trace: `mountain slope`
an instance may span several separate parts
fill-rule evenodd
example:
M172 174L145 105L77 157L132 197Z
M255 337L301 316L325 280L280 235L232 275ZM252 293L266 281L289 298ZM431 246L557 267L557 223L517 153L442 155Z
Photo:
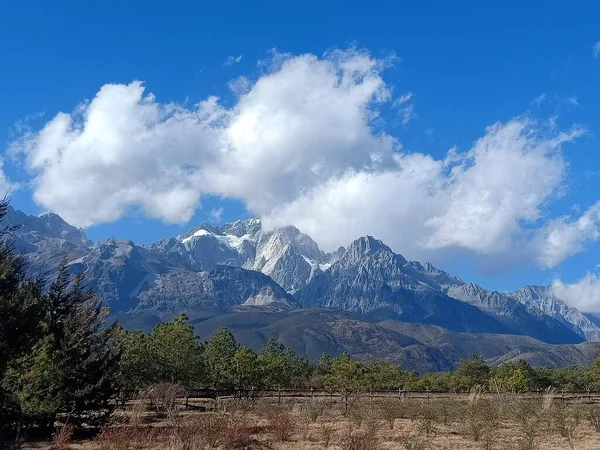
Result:
M579 335L590 341L600 341L600 327L587 316L575 308L570 307L560 300L555 297L550 286L526 286L508 294L530 308L537 309L558 320L570 328Z
M208 340L216 329L223 327L230 329L238 342L257 350L271 337L278 339L287 346L291 347L298 355L305 355L315 363L324 351L334 357L344 352L365 360L374 358L399 365L403 368L423 372L454 370L462 359L473 353L481 354L492 365L517 359L526 359L534 365L548 365L554 367L562 367L574 365L589 365L600 352L600 343L585 343L573 345L550 345L527 336L503 334L454 332L437 326L391 320L371 322L358 314L326 308L294 309L279 309L260 307L239 306L228 310L220 309L192 310L189 315L197 336L203 341ZM119 315L118 320L128 328L142 328L148 331L160 320L169 320L173 315L160 316L146 310Z
M529 300L524 295L493 292L464 281L430 265L407 260L376 239L363 237L331 254L324 253L310 237L291 226L264 231L260 219L249 219L219 226L204 224L181 236L161 240L151 245L138 245L131 241L112 239L91 243L82 231L70 226L56 215L31 216L12 210L9 216L10 224L23 223L22 227L14 231L15 245L30 260L34 269L52 273L63 258L68 259L72 272L85 272L88 285L110 306L113 313L135 312L143 324L144 313L165 317L185 309L190 316L213 307L225 311L244 305L269 305L277 309L328 307L354 314L365 322L392 320L440 326L458 332L528 335L549 343L578 343L584 336L593 339L600 338L589 323L583 324L579 311L560 308L555 312L544 302ZM426 358L434 357L421 348L413 354ZM356 339L367 339L367 334L355 334ZM438 354L434 359L443 360Z
M408 261L374 238L368 236L354 241L340 258L327 270L316 275L303 290L295 296L304 307L328 307L357 312L382 319L392 318L404 321L437 325L457 331L522 334L530 335L549 343L577 343L584 340L563 324L538 310L528 309L518 301L498 293L491 293L433 268Z

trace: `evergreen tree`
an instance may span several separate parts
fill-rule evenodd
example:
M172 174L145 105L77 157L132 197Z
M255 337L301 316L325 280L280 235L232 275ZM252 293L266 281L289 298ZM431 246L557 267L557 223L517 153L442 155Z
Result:
M232 384L236 389L248 391L259 389L264 381L262 378L262 371L256 354L248 347L241 346L237 349L234 355L231 368L231 372Z
M225 328L220 328L215 331L211 339L204 345L204 356L211 386L218 389L230 389L235 387L234 375L232 370L234 359L238 346L232 333Z
M4 227L0 229L0 436L5 435L12 429L16 428L21 418L21 411L17 400L7 379L12 372L11 367L15 362L29 353L42 334L41 322L44 315L44 305L42 301L42 283L40 279L33 279L27 273L27 268L23 258L15 255L10 239L10 234L13 229ZM9 202L3 199L0 203L0 222L4 219L8 212Z
M483 358L479 355L471 354L468 358L460 361L459 366L456 372L458 379L459 388L471 388L478 385L481 386L488 386L490 372L490 368Z
M90 292L82 290L79 278L72 280L64 263L60 269L57 277L43 298L45 313L42 323L43 335L33 346L31 352L14 361L10 368L4 384L9 387L23 414L39 423L52 425L59 414L65 415L74 425L97 425L107 419L111 411L110 400L117 386L118 352L113 328L103 330L106 313L98 300Z
M272 389L291 387L294 383L307 376L309 365L307 360L303 358L297 358L292 349L286 347L275 339L271 337L261 349L258 355L258 362L261 368L263 375L262 380L265 386Z
M187 317L182 314L169 323L162 323L156 326L149 336L149 342L146 346L147 355L141 355L142 361L150 358L154 360L155 372L150 376L156 380L174 383L179 383L188 388L198 387L205 382L202 354L202 347L195 337L193 327L187 323ZM136 369L140 368L139 362Z

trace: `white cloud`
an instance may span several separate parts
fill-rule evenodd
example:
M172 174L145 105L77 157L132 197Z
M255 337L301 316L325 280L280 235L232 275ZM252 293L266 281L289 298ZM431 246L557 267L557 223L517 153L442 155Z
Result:
M575 109L577 108L581 108L581 106L576 95L573 95L573 96L567 98L565 101L569 106Z
M413 92L407 92L401 96L393 102L393 106L398 108L398 113L402 124L405 125L417 117L415 110L414 105L409 103L413 97Z
M538 107L548 99L548 95L545 93L543 93L531 101L538 106Z
M545 249L545 242L530 235L524 224L534 225L541 216L540 209L562 183L565 164L558 150L562 143L573 139L580 134L578 130L545 137L535 133L536 124L523 118L489 127L486 134L467 153L458 153L452 148L445 160L436 160L423 154L395 155L393 165L385 170L353 172L332 180L275 211L268 217L273 224L294 223L320 241L329 243L332 249L360 235L372 234L412 257L424 257L428 251L437 252L442 249L466 249L477 253L505 255L518 252L520 257L534 258Z
M594 57L597 58L600 56L600 41L599 41L594 44L592 49L593 51Z
M3 162L4 161L0 160L0 198L5 198L3 197L8 196L16 190L19 189L19 185L10 181L5 174L3 168Z
M394 101L394 106L397 106L402 105L408 102L412 99L413 95L413 93L411 92L407 92Z
M241 54L238 56L228 56L224 64L225 66L229 66L231 65L240 63L242 61L243 55Z
M443 160L419 153L404 154L397 139L374 128L382 103L391 102L391 86L384 81L383 71L389 62L372 58L368 53L353 50L331 52L321 58L308 54L296 56L274 53L271 65L263 64L266 73L256 80L240 79L230 85L238 97L236 105L225 109L213 96L192 107L158 102L140 83L104 85L93 99L70 113L58 113L41 131L27 135L12 145L23 156L33 179L35 202L80 227L115 220L132 208L141 209L149 216L172 222L187 222L205 193L241 199L250 211L264 216L266 225L293 224L312 235L324 248L333 249L365 234L374 235L411 257L424 257L436 251L461 249L502 259L518 257L551 266L580 249L587 238L556 238L559 228L578 227L577 221L551 221L544 216L545 207L562 187L566 166L559 148L583 133L578 129L560 133L550 126L521 117L491 126L468 151L450 150ZM411 92L395 100L402 107L410 106Z
M348 169L370 169L390 161L397 142L389 136L374 134L369 123L379 113L373 105L388 100L389 92L380 74L381 62L362 52L351 50L344 52L338 51L320 59L312 55L288 56L277 55L277 66L255 82L232 109L221 108L216 98L210 98L190 108L177 104L162 104L137 81L127 85L110 84L103 86L93 99L79 107L72 113L59 113L38 133L29 134L13 144L13 150L25 156L27 169L33 174L34 200L46 209L55 211L74 224L84 226L115 220L132 208L141 208L147 215L171 222L189 221L202 193L212 193L244 199L251 210L263 213L298 196L302 192Z
M224 207L217 207L219 208L214 208L210 211L209 216L212 222L220 223L221 221L222 215L224 211Z
M556 297L569 305L578 309L583 312L594 313L600 313L600 277L596 274L592 273L588 273L574 284L566 284L559 280L555 280L552 286L553 293Z
M538 256L538 260L541 265L548 267L553 267L570 256L583 251L587 243L600 239L600 202L597 202L586 210L579 218L575 219L568 217L560 217L549 222L539 233L538 237L541 241L540 248L543 249Z

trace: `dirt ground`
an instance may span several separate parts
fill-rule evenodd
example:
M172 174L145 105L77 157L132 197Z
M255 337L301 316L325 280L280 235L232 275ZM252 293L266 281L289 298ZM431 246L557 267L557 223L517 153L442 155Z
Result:
M113 424L102 434L91 440L66 439L62 442L29 444L24 448L35 449L66 448L88 450L140 450L144 449L193 450L216 448L227 450L254 449L293 450L297 449L372 450L396 449L415 450L475 449L488 450L552 450L565 449L600 450L600 405L571 404L564 408L560 405L548 405L513 402L506 400L473 404L466 400L446 403L439 401L394 401L381 402L361 398L348 407L342 402L287 401L282 405L272 401L265 401L252 405L221 405L217 410L207 411L195 404L195 410L171 411L164 417L142 405L132 405L117 414Z

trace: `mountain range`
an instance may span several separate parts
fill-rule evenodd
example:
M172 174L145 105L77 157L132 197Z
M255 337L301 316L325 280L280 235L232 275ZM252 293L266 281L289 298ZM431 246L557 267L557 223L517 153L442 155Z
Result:
M299 353L316 360L323 351L335 355L345 350L360 358L376 357L421 371L451 369L470 352L480 353L493 364L523 358L534 364L557 366L587 364L600 354L600 328L593 318L569 306L554 296L550 286L526 286L513 292L491 291L442 271L431 264L409 261L375 238L366 235L331 253L324 253L312 238L292 226L266 230L259 219L240 220L220 226L203 224L184 235L161 240L149 245L139 245L129 240L109 239L97 242L90 241L82 230L71 226L56 214L32 216L11 208L4 222L10 226L19 226L12 232L15 249L26 257L33 271L51 278L62 261L66 261L73 273L84 272L87 286L97 293L110 308L113 317L129 328L149 329L157 323L185 311L200 338L205 339L219 326L228 326L240 342L257 348L270 337L276 337Z

